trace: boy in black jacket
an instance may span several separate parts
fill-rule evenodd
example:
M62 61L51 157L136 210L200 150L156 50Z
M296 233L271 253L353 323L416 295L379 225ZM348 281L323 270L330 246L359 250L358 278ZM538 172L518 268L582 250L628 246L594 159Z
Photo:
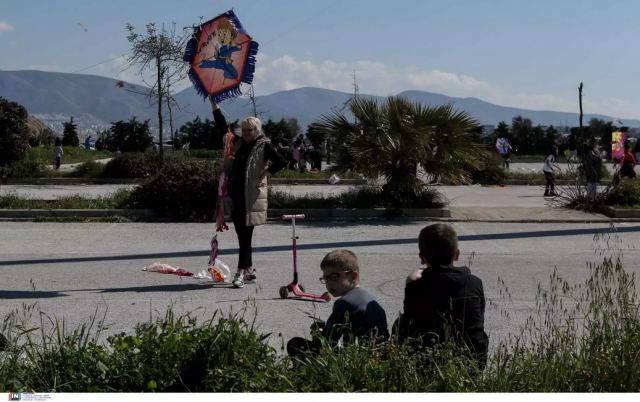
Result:
M485 299L482 282L479 278L471 274L468 267L454 267L453 262L458 260L459 252L456 232L447 224L433 224L422 229L419 236L419 255L421 262L426 268L412 273L407 279L404 302L404 311L399 320L398 336L401 341L410 338L417 339L420 344L427 347L449 340L453 340L462 346L466 346L471 354L478 362L481 369L485 366L487 357L488 337L484 330Z

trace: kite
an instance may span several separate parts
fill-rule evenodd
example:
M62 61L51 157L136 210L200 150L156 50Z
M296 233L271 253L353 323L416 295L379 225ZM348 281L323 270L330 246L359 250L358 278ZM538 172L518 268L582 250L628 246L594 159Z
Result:
M189 77L199 95L205 98L209 97L215 102L241 95L240 87L241 83L251 84L255 69L256 56L258 49L258 43L252 40L241 24L234 12L230 10L195 28L193 35L187 44L183 60L190 64Z

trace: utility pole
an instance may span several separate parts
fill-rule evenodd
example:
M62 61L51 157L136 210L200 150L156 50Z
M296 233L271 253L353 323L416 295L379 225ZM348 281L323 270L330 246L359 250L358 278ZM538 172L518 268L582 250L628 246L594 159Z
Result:
M579 146L580 154L584 156L584 145L585 139L584 137L583 118L582 93L583 88L583 84L581 81L580 84L578 88L579 96L579 110L580 108L579 121L580 142Z
M358 82L357 84L356 73L354 69L353 76L353 81L354 95L354 99L357 99L358 97L359 91Z
M255 98L255 97L253 85L252 83L249 91L249 95L252 105L253 113L254 117L258 118L257 113L256 105Z

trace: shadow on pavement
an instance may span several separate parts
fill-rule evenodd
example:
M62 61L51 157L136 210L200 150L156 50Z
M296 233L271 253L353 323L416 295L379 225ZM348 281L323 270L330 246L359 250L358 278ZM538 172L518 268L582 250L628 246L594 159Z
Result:
M21 265L65 263L130 260L196 257L209 256L211 250L195 250L189 251L154 253L119 255L39 259L4 261L0 261L0 266L12 266ZM590 228L516 232L467 235L459 235L459 241L503 240L533 238L556 237L603 234L610 232L610 227L604 228ZM417 232L415 237L396 239L341 241L310 244L298 244L296 249L301 250L349 248L406 244L417 244ZM252 250L256 253L263 253L285 251L291 251L291 245L255 247ZM640 226L631 226L629 227L617 227L614 232L621 233L627 233L640 232ZM220 251L220 255L234 255L238 253L238 248L231 248Z
M0 290L0 299L42 299L60 297L67 296L59 291L18 291L4 290Z

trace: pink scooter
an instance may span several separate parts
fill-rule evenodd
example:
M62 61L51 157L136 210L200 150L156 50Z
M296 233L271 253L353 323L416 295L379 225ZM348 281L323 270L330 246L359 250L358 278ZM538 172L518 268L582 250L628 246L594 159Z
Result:
M305 219L305 214L297 214L293 215L283 215L282 220L291 220L292 222L293 261L293 281L287 285L280 287L279 294L282 299L288 298L289 293L293 293L294 296L301 299L306 299L316 301L322 301L326 302L330 301L331 297L329 293L325 292L321 295L309 293L306 293L303 286L298 283L297 261L296 246L296 241L298 238L295 233L295 219Z

